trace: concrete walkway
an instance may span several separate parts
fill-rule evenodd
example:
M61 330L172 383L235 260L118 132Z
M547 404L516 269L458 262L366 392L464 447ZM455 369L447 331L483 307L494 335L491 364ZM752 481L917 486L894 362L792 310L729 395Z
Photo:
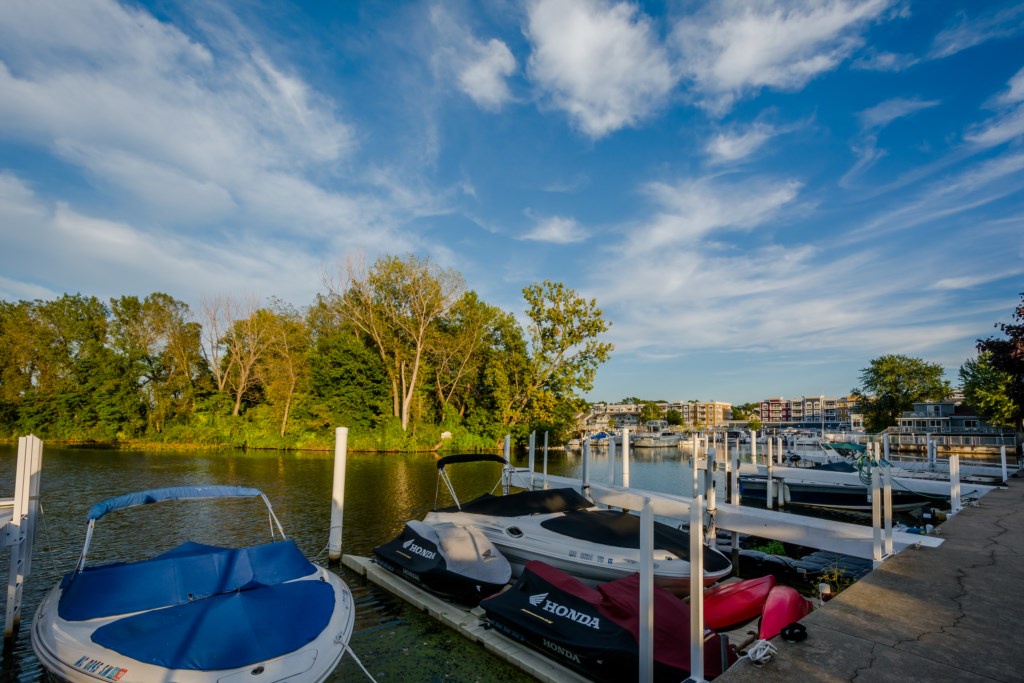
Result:
M744 660L716 679L716 683L835 681L870 683L918 681L963 683L970 681L1024 682L1024 481L1011 478L1008 490L997 490L982 498L980 507L967 508L939 527L946 542L938 548L911 548L901 552L803 620L809 637L798 644L775 640L779 652L773 660L759 667Z

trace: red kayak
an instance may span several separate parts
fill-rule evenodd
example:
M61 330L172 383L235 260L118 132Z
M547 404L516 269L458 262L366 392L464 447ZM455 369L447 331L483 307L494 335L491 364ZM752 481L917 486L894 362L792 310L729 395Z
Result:
M787 586L775 586L771 590L764 605L759 631L759 639L768 640L776 636L789 625L799 621L812 611L813 607L811 602L800 594L794 589Z
M776 582L774 576L768 575L760 578L737 581L716 585L706 590L704 594L705 627L715 631L729 630L762 615L764 605Z

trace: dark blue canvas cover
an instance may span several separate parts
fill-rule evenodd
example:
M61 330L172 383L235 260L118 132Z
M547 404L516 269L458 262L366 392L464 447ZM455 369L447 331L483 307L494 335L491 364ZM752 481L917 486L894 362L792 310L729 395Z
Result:
M78 621L180 605L219 594L278 584L311 574L317 571L290 539L252 547L235 549L204 545L188 542L168 552L141 562L121 563L92 567L66 575L62 582L63 593L58 604L60 618L70 621Z
M326 628L334 609L335 599L332 585L319 581L299 581L291 583L269 586L218 595L198 601L143 613L122 619L97 629L92 636L93 642L136 660L170 669L213 671L238 668L293 652L315 639Z

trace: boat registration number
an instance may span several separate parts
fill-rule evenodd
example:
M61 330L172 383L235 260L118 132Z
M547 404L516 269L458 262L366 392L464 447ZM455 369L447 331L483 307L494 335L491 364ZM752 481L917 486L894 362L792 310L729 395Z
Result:
M77 669L101 678L113 681L118 681L127 673L128 669L106 664L99 660L94 659L87 656L82 656L73 664Z

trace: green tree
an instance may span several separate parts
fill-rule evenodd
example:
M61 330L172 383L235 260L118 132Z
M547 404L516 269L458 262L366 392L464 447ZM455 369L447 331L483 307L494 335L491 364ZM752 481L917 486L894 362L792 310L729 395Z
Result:
M978 340L977 347L980 354L988 354L988 363L992 369L1005 374L1010 380L1005 394L1013 405L1012 422L1018 432L1024 431L1024 293L1021 293L1021 302L1013 313L1013 323L996 323L996 327L1004 334L1006 338L991 337L983 340ZM1018 438L1018 450L1020 450L1022 438Z
M501 311L482 302L474 292L466 292L446 316L439 319L437 325L432 329L427 346L427 357L432 371L435 396L442 416L450 406L459 417L464 416L471 402L475 383L479 377L490 333Z
M683 423L683 418L682 413L678 410L674 409L670 409L666 412L666 416L665 418L669 425L677 426L681 426Z
M976 359L969 359L960 367L959 374L966 403L977 410L979 416L992 426L1014 428L1014 404L1008 395L1012 379L1010 375L992 367L990 352L981 352Z
M376 348L387 369L392 389L394 415L400 417L402 430L408 430L411 409L419 387L420 373L433 329L439 319L446 315L461 297L464 286L461 275L450 269L444 269L431 264L429 260L410 255L403 259L393 256L381 257L369 270L353 260L347 261L347 276L344 289L332 288L337 306L343 317L368 337Z
M751 416L746 425L748 429L759 432L763 428L763 424L759 417L755 416Z
M743 420L748 419L753 416L757 416L760 408L760 403L751 402L732 406L731 412L733 420Z
M266 352L259 357L254 369L255 375L261 386L265 400L278 419L278 435L283 438L287 430L293 404L300 397L308 379L311 338L310 329L299 312L289 305L273 298L270 309L266 311L266 322L267 345Z
M897 424L898 418L902 412L911 410L915 402L942 400L951 393L951 385L943 377L944 370L941 365L901 355L886 355L872 360L868 368L861 369L861 386L851 392L859 404L861 412L864 416L865 427L868 431L877 432Z
M658 405L652 401L646 401L641 405L640 420L645 423L655 420L662 419L662 412Z

